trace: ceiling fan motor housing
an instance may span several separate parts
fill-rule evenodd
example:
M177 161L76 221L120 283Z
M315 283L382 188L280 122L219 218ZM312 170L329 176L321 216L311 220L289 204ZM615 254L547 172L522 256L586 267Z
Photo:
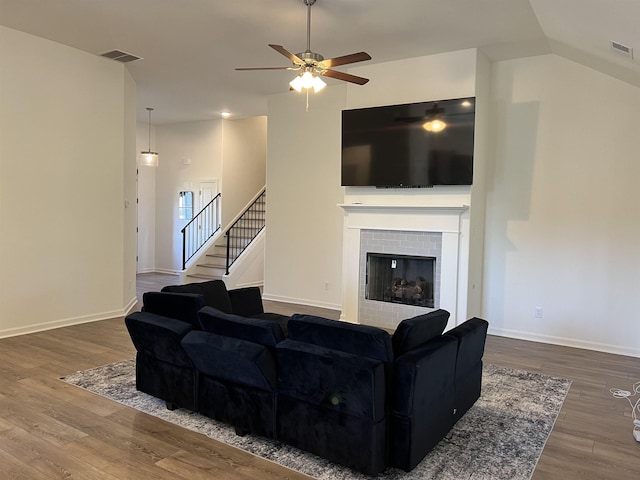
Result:
M306 52L297 53L296 56L305 61L305 63L309 65L313 65L325 59L324 58L323 56L317 53L309 51L304 51Z

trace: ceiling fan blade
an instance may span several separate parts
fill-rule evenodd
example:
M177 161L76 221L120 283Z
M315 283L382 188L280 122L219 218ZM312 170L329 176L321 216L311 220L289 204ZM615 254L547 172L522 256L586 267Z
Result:
M239 68L235 68L235 70L240 71L262 70L297 70L297 68L295 67L288 67L284 66L286 67L257 67Z
M371 56L365 52L356 53L328 59L320 61L318 64L321 68L329 68L337 66L359 62L364 61L371 60Z
M288 51L282 46L281 45L269 44L268 46L272 48L277 51L277 52L290 59L294 64L299 65L304 65L305 63L304 61L294 54Z
M369 79L362 77L357 76L334 70L327 70L319 72L323 75L340 80L362 85L366 84L369 80Z

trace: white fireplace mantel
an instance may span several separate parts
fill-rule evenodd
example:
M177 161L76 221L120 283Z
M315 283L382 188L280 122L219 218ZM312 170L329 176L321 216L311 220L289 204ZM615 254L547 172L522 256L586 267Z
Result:
M346 211L368 211L381 211L383 212L387 210L400 211L400 210L413 211L438 212L439 211L451 213L461 213L469 209L469 205L442 205L438 206L420 205L409 205L375 204L352 203L350 204L339 204L338 206L342 208Z
M358 323L360 255L360 244L361 230L411 231L418 232L442 232L442 259L440 301L440 308L448 310L451 314L449 328L458 324L457 312L461 306L461 313L466 310L466 290L468 263L468 242L464 238L468 232L468 205L394 205L354 203L339 205L344 211L343 250L343 285L342 320Z

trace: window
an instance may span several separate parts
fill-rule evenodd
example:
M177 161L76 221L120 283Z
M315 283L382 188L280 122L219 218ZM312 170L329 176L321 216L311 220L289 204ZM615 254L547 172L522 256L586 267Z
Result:
M179 194L179 219L184 220L193 219L193 192L189 191L180 191Z

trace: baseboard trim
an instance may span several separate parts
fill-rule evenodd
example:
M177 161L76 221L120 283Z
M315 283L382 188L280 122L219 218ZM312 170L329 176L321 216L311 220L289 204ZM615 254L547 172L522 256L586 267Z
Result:
M640 350L628 347L621 346L589 341L556 336L546 335L507 329L493 328L490 325L488 333L493 335L523 340L583 349L640 358Z
M261 288L264 286L264 282L260 281L261 282L251 282L241 283L237 284L235 288L242 288L257 287ZM224 281L224 276L223 279Z
M154 273L156 272L155 268L144 268L137 271L136 274Z
M0 330L0 338L6 338L40 332L64 327L112 319L125 316L129 314L137 304L137 298L133 297L123 309L110 311L58 320L36 324L15 328Z
M267 293L263 293L262 297L264 300L287 303L301 305L323 308L331 310L341 311L342 307L341 304L336 304L320 302L315 301L283 296L269 294Z
M164 269L160 269L156 268L153 272L154 273L158 273L176 275L180 275L184 272L182 270ZM152 272L147 272L150 273Z

